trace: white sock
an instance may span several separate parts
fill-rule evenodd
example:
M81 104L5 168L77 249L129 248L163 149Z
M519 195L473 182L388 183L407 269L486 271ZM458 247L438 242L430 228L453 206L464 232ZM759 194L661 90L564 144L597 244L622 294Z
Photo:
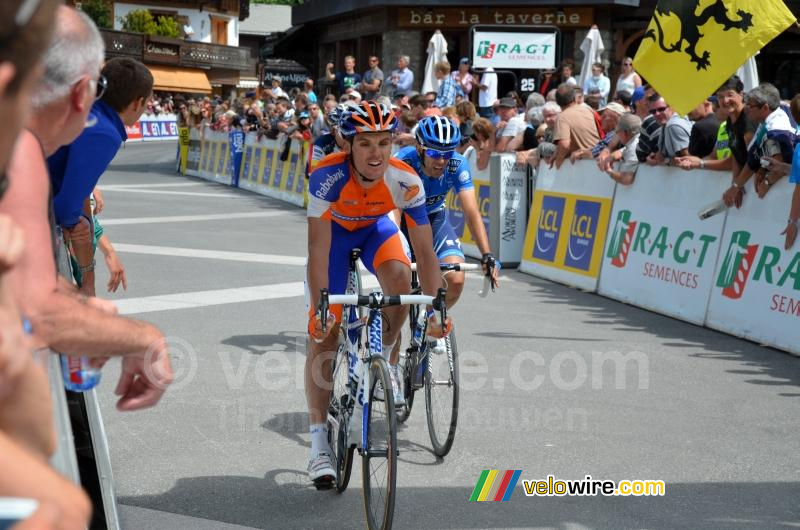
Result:
M311 443L311 450L312 456L316 456L321 452L330 452L328 441L328 430L326 424L322 423L310 425Z
M389 344L383 344L382 347L382 355L387 361L388 362L395 345L394 341L393 343Z

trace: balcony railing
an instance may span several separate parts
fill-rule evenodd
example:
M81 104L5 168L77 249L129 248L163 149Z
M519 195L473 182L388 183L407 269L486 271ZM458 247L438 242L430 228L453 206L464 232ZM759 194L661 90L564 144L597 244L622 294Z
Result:
M255 60L250 57L250 51L246 48L221 45L152 36L142 34L103 29L101 31L106 47L106 55L110 57L122 56L134 58L147 63L158 63L203 69L220 68L238 70L255 70Z

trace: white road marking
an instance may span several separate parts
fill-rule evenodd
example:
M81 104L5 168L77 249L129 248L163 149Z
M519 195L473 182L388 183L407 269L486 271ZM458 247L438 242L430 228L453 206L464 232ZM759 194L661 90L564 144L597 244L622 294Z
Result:
M198 249L131 244L115 243L114 247L119 252L126 253L199 258L256 263L266 263L270 264L304 266L306 261L306 257L227 251Z
M108 188L104 189L101 186L101 191L137 193L144 194L175 195L201 197L226 198L252 198L247 195L239 195L227 193L212 193L190 192L170 191L146 189L123 188L109 189Z
M286 298L299 297L304 296L304 282L283 283L214 290L181 293L125 299L115 301L120 314L125 315L139 314L151 312L194 308ZM373 276L363 277L362 284L364 288L373 288L378 286L377 279Z
M278 210L271 210L269 211L216 214L154 217L122 218L115 218L105 219L101 217L100 221L103 226L147 224L177 222L194 222L199 221L222 220L254 218L264 218L290 214L290 211Z
M100 185L101 192L107 190L117 190L136 189L141 188L143 189L169 187L186 187L201 186L212 183L208 182L176 182L174 183L163 183L141 184L127 184L105 185Z

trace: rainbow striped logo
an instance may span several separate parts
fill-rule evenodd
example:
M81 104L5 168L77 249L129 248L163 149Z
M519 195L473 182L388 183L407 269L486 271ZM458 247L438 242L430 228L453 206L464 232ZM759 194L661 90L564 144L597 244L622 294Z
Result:
M521 470L483 470L469 500L472 501L508 501L513 493L514 489L518 482L521 474Z

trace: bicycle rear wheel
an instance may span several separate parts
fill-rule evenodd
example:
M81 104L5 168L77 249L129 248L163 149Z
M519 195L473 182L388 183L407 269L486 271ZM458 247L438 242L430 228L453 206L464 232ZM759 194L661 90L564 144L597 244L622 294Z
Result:
M366 412L368 417L366 446L362 450L362 468L363 490L367 525L370 530L378 529L387 530L392 527L396 487L397 444L396 437L396 421L390 376L386 360L381 357L373 357L369 362L370 384ZM382 384L384 391L384 399L378 400L375 394L377 386Z
M451 448L454 440L457 421L459 393L459 378L457 347L454 329L445 340L447 354L435 354L429 347L428 352L428 367L425 378L425 388L427 419L429 433L434 453L441 458L447 455Z
M351 394L349 388L349 359L345 344L341 342L333 362L332 373L332 390L330 403L328 411L328 420L329 444L337 472L335 484L336 491L340 493L347 489L352 469L354 448L351 444L347 427L353 410Z
M412 386L413 376L414 372L417 368L417 354L412 343L414 329L418 314L418 306L412 304L409 308L409 329L401 334L400 362L403 378L403 387L405 399L405 404L396 410L396 417L398 422L403 423L407 420L410 415L413 405L415 390Z

